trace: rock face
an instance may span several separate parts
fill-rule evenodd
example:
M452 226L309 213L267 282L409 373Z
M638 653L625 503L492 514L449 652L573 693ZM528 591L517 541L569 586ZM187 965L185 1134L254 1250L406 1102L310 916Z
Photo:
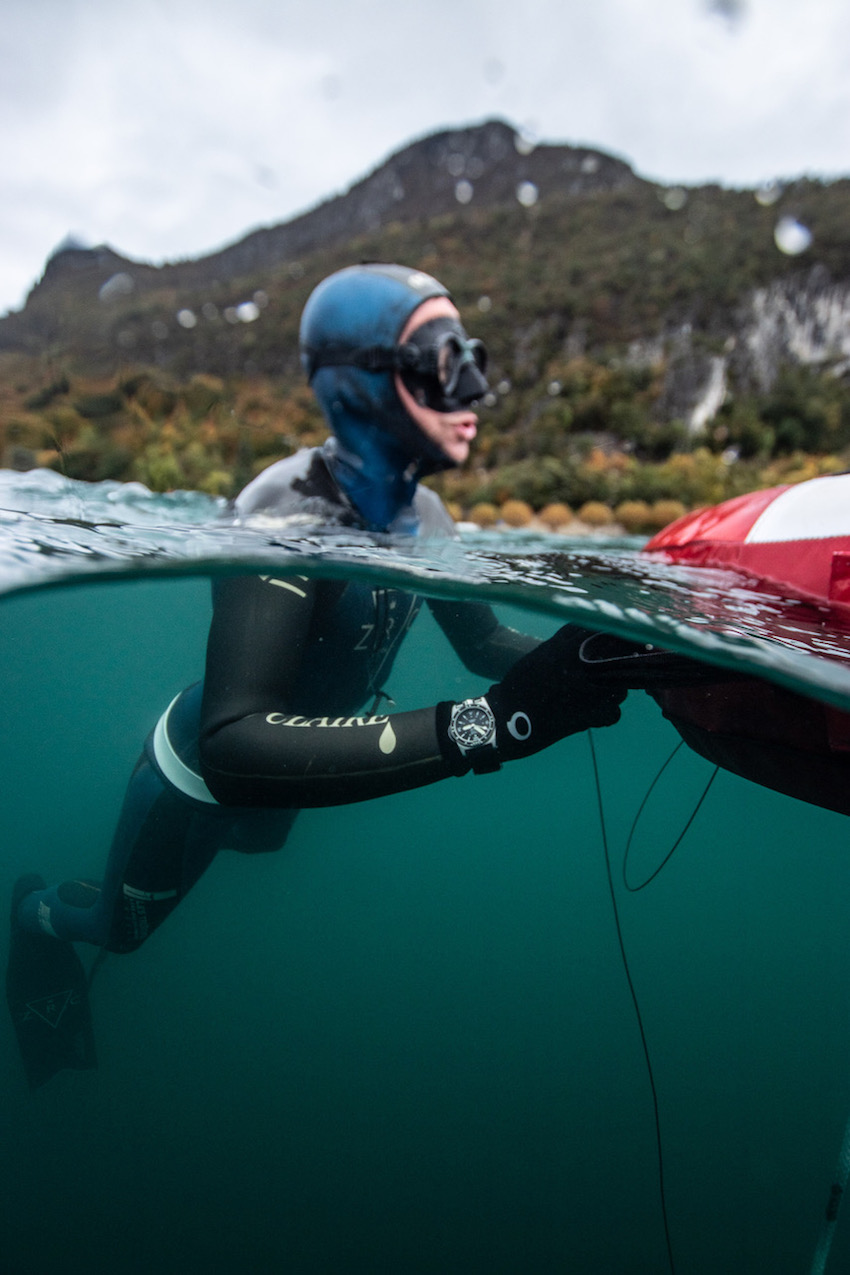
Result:
M392 223L418 221L456 212L461 205L474 201L476 207L516 206L518 200L533 203L539 192L577 196L636 185L640 180L626 162L588 148L526 142L510 125L495 119L477 126L434 134L404 147L348 191L285 223L258 230L222 250L196 260L155 267L127 260L107 246L84 248L76 244L61 248L49 259L43 277L30 296L76 277L101 286L116 274L129 274L136 288L197 286L206 280L225 281L263 271ZM5 320L0 320L0 347L3 343Z
M823 270L816 268L806 276L789 280L778 280L768 287L756 289L749 299L741 325L739 367L761 389L769 389L775 381L780 366L786 362L821 365L832 363L834 372L839 375L850 368L850 283L834 283Z
M459 205L473 201L478 206L514 205L518 198L535 199L535 190L575 195L633 185L639 181L627 163L594 150L560 145L530 145L509 125L496 119L475 127L437 133L403 148L346 193L287 223L256 232L204 260L219 279L250 273L258 267L290 260L327 245L344 241L364 231L374 231L393 221L423 220L457 211Z
M358 236L383 231L394 245L402 227L415 255L448 225L454 264L476 286L475 238L520 212L522 225L488 262L486 287L515 301L501 330L510 349L513 378L532 382L543 373L562 332L564 359L586 354L599 361L652 369L660 390L654 414L697 435L713 419L731 391L769 392L783 366L797 363L850 374L850 183L838 183L830 193L804 188L792 195L821 217L826 248L813 266L783 258L773 245L773 214L745 192L665 190L644 181L622 160L586 147L533 143L504 121L493 120L471 127L436 133L407 145L346 191L288 222L259 230L208 256L158 267L129 260L109 247L66 242L53 254L22 311L0 318L0 349L71 355L76 364L106 374L124 359L187 373L257 371L274 376L297 373L297 312L305 260L315 279L329 250L343 260L345 246ZM268 303L270 319L248 333L244 327ZM549 238L535 260L532 247L543 227ZM634 300L647 292L653 305L640 309ZM257 335L276 322L274 339Z
M764 393L773 389L783 365L813 366L828 369L835 377L850 374L850 283L833 281L822 268L816 267L809 272L752 290L735 314L729 314L722 353L710 353L699 348L688 325L668 335L661 347L651 347L656 364L664 357L665 369L662 415L682 419L690 433L697 433L711 421L725 401L731 384L742 390L751 388Z

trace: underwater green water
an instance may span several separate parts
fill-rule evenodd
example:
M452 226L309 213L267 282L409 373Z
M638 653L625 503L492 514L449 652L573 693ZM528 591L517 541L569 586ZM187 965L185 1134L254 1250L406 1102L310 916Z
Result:
M301 1275L427 1275L667 1272L652 1094L612 912L588 736L579 735L493 776L472 776L381 801L303 813L282 852L250 858L224 852L167 924L135 955L109 957L92 987L100 1070L64 1073L30 1096L8 1024L0 1032L1 1267L12 1275L285 1272ZM626 893L620 876L628 833L641 800L679 738L646 693L631 692L618 726L594 734L623 938L646 1032L658 1097L668 1217L677 1275L807 1272L850 1104L850 874L846 817L788 798L721 770L670 863L642 893ZM113 581L25 593L1 599L0 886L6 897L20 872L38 870L50 881L100 874L127 778L145 736L173 695L200 675L211 606L205 579ZM628 868L632 880L648 876L678 837L713 771L708 762L682 748L658 785L636 830ZM481 692L486 685L466 672L424 610L403 648L388 688L400 709ZM502 606L508 621L544 637L556 629L556 616ZM850 1265L850 1217L842 1218L829 1271Z

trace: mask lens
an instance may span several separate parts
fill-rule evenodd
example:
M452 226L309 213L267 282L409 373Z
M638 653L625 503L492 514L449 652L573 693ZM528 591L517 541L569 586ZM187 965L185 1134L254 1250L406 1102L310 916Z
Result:
M488 390L484 374L487 362L486 350L481 341L468 338L460 324L452 318L439 318L428 322L412 332L405 344L397 348L398 365L405 386L421 404L440 412L449 412L480 399Z
M450 397L454 395L464 368L469 364L474 364L480 374L484 375L487 360L486 351L482 342L474 339L463 339L451 333L445 336L437 350L437 376L445 394Z

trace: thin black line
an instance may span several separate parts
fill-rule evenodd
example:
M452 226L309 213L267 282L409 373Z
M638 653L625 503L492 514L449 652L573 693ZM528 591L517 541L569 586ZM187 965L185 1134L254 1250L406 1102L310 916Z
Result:
M647 1039L635 987L630 972L621 926L613 879L603 805L600 778L592 730L588 733L596 791L608 882L621 958L639 1029L652 1097L655 1124L660 1201L667 1252L671 1275L676 1275L667 1213L663 1151L660 1126L659 1104Z

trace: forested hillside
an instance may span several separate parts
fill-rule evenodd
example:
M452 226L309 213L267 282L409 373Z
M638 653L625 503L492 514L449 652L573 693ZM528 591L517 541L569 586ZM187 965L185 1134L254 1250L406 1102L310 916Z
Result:
M652 524L654 502L676 499L689 507L763 485L846 468L850 446L850 182L799 181L754 192L709 187L673 189L644 182L622 161L587 149L528 145L501 121L415 141L348 192L285 225L262 230L208 258L158 267L130 261L111 249L66 245L53 256L23 310L0 320L0 455L5 466L49 465L79 479L137 479L157 490L189 486L227 495L267 463L323 436L325 430L297 364L299 311L314 284L330 270L361 259L399 260L435 274L451 288L469 331L484 339L490 351L492 393L482 407L479 442L468 468L439 480L460 512L514 498L533 506L602 504L636 526Z

